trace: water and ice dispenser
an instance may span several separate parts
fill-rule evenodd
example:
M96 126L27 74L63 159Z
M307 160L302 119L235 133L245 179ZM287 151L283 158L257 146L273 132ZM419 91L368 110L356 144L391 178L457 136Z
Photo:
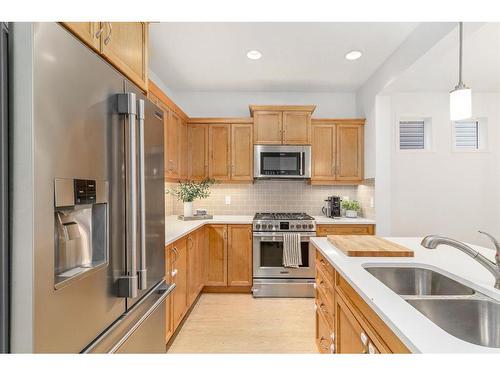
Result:
M58 289L82 277L107 265L109 257L108 242L108 185L107 181L79 179L56 178L55 183L54 233L55 241L54 288Z

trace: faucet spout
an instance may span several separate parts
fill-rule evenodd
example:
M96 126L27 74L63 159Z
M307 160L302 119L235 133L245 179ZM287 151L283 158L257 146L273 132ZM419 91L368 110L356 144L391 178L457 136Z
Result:
M429 249L434 249L441 245L447 245L455 248L463 252L468 255L474 259L486 268L495 278L495 283L494 287L500 290L500 245L497 249L496 258L496 264L469 246L459 241L447 237L436 235L430 235L423 238L421 242L422 246ZM496 242L495 246L499 243L495 241Z

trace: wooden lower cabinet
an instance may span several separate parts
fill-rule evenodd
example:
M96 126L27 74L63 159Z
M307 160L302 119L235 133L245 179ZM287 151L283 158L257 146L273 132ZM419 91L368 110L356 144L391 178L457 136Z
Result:
M213 224L206 226L205 234L206 238L205 267L205 286L227 286L227 225L223 224Z
M316 230L317 236L322 237L329 235L375 235L375 224L318 224Z
M166 318L165 316L166 321L165 342L168 342L174 332L173 328L172 309L172 301L173 297L171 293L166 300ZM165 275L164 279L168 284L172 283L172 260L174 259L173 254L172 245L165 246Z
M187 310L188 303L187 302L187 281L188 265L187 240L185 237L173 243L172 248L173 255L172 264L172 282L176 284L176 287L172 293L172 308L173 330L175 330L182 320Z
M227 268L228 279L227 286L251 286L253 278L252 269L252 225L228 225L228 248L227 257L228 255Z
M327 353L352 354L357 353L366 354L389 353L411 353L408 349L362 298L317 249L316 252L316 299L315 303L316 315L316 341L319 353Z
M252 225L235 225L215 224L206 226L205 278L205 286L212 287L250 287L252 284Z
M187 238L188 263L187 296L187 302L189 308L196 299L203 286L203 272L204 228L201 228L189 234Z

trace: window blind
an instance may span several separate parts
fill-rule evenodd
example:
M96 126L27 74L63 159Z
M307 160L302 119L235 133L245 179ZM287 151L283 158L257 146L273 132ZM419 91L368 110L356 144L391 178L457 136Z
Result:
M425 148L425 125L424 120L417 120L415 121L400 121L399 126L399 146L401 150L417 150Z
M455 144L457 149L479 149L479 125L477 121L463 121L454 123L455 129Z

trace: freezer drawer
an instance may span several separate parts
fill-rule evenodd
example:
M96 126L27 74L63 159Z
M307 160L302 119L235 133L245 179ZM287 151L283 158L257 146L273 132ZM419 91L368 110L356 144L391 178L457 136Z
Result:
M175 287L175 284L167 284L163 280L149 292L133 308L123 315L94 342L82 352L86 353L165 353L166 349L165 335L166 327L166 298Z

